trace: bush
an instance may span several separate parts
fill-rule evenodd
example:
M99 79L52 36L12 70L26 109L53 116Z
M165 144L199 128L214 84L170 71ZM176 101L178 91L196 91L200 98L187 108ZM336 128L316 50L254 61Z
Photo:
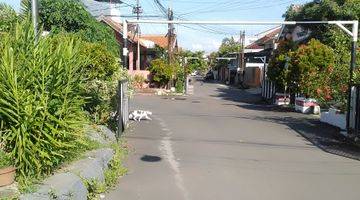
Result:
M11 155L15 159L14 163L21 177L36 176L52 173L53 169L74 154L84 146L82 128L84 120L84 114L82 108L84 100L81 94L83 86L82 67L86 64L83 59L79 59L81 46L78 38L66 35L56 35L45 38L40 38L35 45L34 34L30 20L26 20L26 22L16 25L14 31L3 36L0 40L0 103L1 137Z
M296 50L293 42L284 42L280 43L279 47L275 52L273 57L270 62L268 70L268 77L275 82L278 87L283 88L286 84L291 90L291 92L298 92L302 93L306 96L317 99L323 106L329 106L335 102L345 107L346 103L348 83L349 78L348 69L348 65L344 65L342 58L338 57L333 49L317 40L313 39L306 44L302 45ZM285 66L286 62L288 62L288 68L286 71Z
M176 92L179 93L183 93L185 89L185 75L184 68L183 68L179 66L177 68L177 74L175 84Z
M15 11L9 6L5 4L1 4L0 2L0 33L2 32L6 32L10 30L13 25L16 24L17 20L17 15Z
M163 86L167 85L172 78L174 71L173 67L170 67L164 59L156 59L152 61L150 65L149 70L152 73L153 77L153 81L157 83L161 86Z
M10 154L7 153L0 148L0 169L6 167L12 166L13 162L12 164L12 160Z
M292 59L293 67L297 74L293 76L298 76L298 82L301 92L308 96L318 99L321 103L325 104L333 99L334 86L338 85L342 81L338 79L332 80L340 74L334 73L340 71L333 69L340 67L336 65L336 56L333 50L329 47L323 44L317 40L313 39L305 45L300 46L298 50L295 53ZM344 73L345 77L337 77L344 80L346 76ZM346 87L346 82L344 86Z
M146 82L146 80L143 76L139 75L136 74L132 79L132 85L136 88L142 88L144 83Z
M86 103L84 108L88 112L90 117L92 121L98 124L105 124L109 123L110 117L110 112L115 111L116 107L115 99L118 80L125 79L127 78L126 71L121 68L119 61L103 44L97 43L91 43L85 42L81 51L81 59L88 59L88 64L84 68L84 75L86 79L84 90L84 97L86 97Z

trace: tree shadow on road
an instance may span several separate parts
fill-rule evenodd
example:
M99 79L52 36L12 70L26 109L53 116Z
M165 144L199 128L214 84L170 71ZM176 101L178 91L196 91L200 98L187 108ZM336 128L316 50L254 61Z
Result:
M219 94L215 96L234 103L226 103L227 107L232 105L243 109L262 112L261 114L254 116L253 120L265 121L273 123L285 125L299 134L310 142L324 151L333 154L353 159L360 160L360 147L355 145L344 136L340 134L340 129L327 124L323 123L316 117L299 113L295 113L292 108L286 108L278 106L266 104L262 99L260 94L251 93L246 90L243 90L231 88L217 88Z

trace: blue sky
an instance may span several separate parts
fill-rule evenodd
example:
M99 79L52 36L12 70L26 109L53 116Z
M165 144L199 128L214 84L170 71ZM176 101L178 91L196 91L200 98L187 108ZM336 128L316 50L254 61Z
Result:
M164 7L172 6L174 11L175 17L188 20L282 20L282 15L291 4L303 4L309 0L224 0L172 0L160 0ZM203 50L207 52L215 51L224 37L237 36L241 30L245 30L247 37L270 28L269 26L210 26L200 27L195 25L187 27L176 25L176 33L177 31L180 46L192 50ZM141 15L147 16L152 15L151 19L165 19L164 15L159 9L154 0L140 0L140 4L145 12ZM165 25L142 25L141 30L142 34L166 34L167 28ZM90 0L84 0L88 5L90 10L92 10L97 14L109 14L108 4L95 4ZM122 15L132 15L132 9L130 5L136 4L136 0L124 0L125 4L119 6ZM0 2L4 2L18 8L21 0L0 0ZM160 16L156 18L153 18L153 15Z

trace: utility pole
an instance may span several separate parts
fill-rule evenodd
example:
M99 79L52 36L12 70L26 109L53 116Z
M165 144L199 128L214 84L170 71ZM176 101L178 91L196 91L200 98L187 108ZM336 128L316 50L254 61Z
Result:
M31 4L32 16L33 26L34 30L35 38L37 41L38 33L38 1L36 0L31 0Z
M140 35L141 37L140 30L140 26L141 25L137 24L137 55L136 66L136 70L140 70L141 59L141 55L139 54L141 54L140 43ZM140 18L140 14L142 13L142 8L141 8L139 0L137 0L137 3L135 8L134 6L133 13L137 15L137 20L141 19Z
M168 65L169 63L170 67L173 67L174 51L173 47L174 35L174 26L172 23L168 23ZM170 0L170 4L168 10L168 19L169 21L173 21L174 20L172 6L172 0ZM173 76L170 81L170 88L174 86L173 80Z
M243 32L240 32L240 38L239 42L240 46L239 55L239 68L238 73L240 73L239 82L242 87L244 82L245 65L245 51L244 53L245 45L245 31L241 31Z

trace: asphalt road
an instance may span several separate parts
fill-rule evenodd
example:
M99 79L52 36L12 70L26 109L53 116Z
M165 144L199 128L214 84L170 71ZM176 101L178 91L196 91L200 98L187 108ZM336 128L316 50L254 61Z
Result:
M136 96L132 103L133 109L141 109L153 111L153 121L144 121L140 123L134 123L126 135L127 140L133 149L126 164L129 169L129 174L121 179L117 187L105 197L110 200L124 199L129 200L231 200L304 200L308 199L345 200L360 200L360 162L325 152L301 136L299 131L327 131L307 124L307 130L295 120L302 119L304 115L293 113L287 113L268 110L266 106L253 104L258 97L250 92L233 89L214 83L204 83L198 82L195 86L195 95L187 98L170 98L155 96Z

